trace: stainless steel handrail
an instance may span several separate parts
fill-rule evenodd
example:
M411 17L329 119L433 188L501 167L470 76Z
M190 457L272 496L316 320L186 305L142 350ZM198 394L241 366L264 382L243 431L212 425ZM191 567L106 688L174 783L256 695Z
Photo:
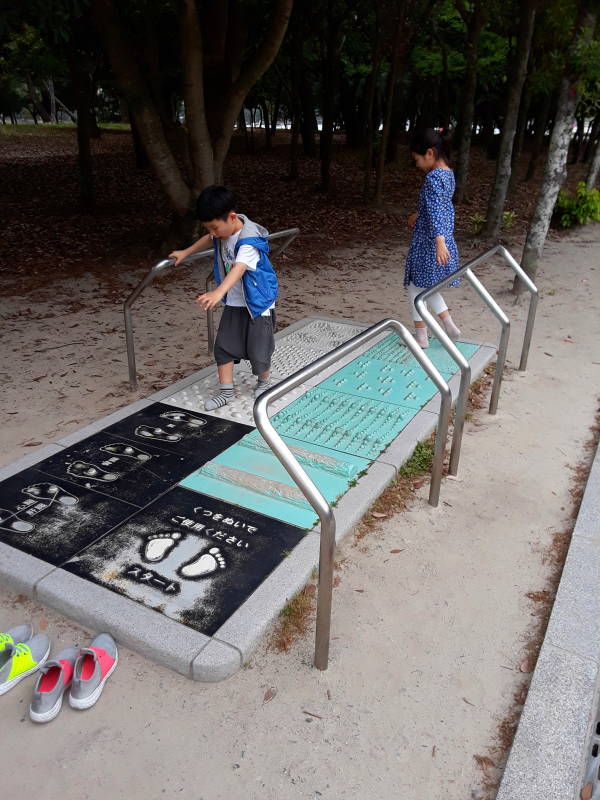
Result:
M442 396L433 457L429 503L437 507L443 468L444 454L451 407L451 394L447 383L404 325L393 319L384 319L285 379L262 394L254 403L254 418L258 429L269 446L319 516L321 525L315 650L314 664L319 670L326 670L328 663L329 649L336 522L332 508L303 469L273 426L268 415L268 408L271 403L313 376L386 330L395 330L421 366L437 387Z
M133 327L131 308L135 301L158 274L174 267L175 259L168 258L161 260L154 264L126 299L123 306L130 387L133 392L137 389L137 376ZM271 234L267 237L270 242L280 239L285 240L270 252L273 257L282 253L299 234L299 228L293 228ZM190 255L177 266L188 266L206 258L213 256L213 248ZM207 329L209 353L212 353L214 345L214 326L213 309L207 311ZM206 278L206 287L207 291L213 274L211 269Z
M502 327L495 370L494 380L490 400L489 413L496 414L510 331L510 322L507 316L471 270L481 262L497 254L501 255L505 262L518 276L523 282L531 295L519 367L520 371L525 371L532 336L538 299L537 287L509 252L503 245L498 245L471 260L436 284L417 295L414 302L415 308L429 329L440 341L444 348L457 364L461 372L459 389L455 412L454 427L449 466L449 474L457 475L467 404L467 397L471 376L470 365L427 308L425 300L432 294L445 287L459 276L464 276L500 322Z

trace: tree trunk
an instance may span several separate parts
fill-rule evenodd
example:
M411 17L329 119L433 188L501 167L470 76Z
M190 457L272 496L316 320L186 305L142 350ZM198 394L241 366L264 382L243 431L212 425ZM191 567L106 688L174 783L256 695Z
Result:
M261 99L260 105L265 133L265 144L267 149L270 150L272 147L272 134L269 113L267 104L265 99Z
M600 135L600 112L595 116L586 146L583 161L587 163L593 156L595 146Z
M343 38L343 20L334 15L334 0L328 0L327 7L327 22L325 36L325 57L323 67L322 124L320 139L321 182L320 187L321 191L329 191L330 185L330 174L335 116L335 102L338 79L338 69Z
M537 0L529 0L522 8L517 45L516 59L510 84L497 164L495 181L488 204L487 220L482 232L483 237L490 240L497 239L500 232L503 212L511 174L512 152L517 123L522 91L526 75L535 18L535 9Z
M375 182L374 202L376 206L382 206L383 184L386 152L390 129L395 88L397 81L401 55L405 54L408 44L406 40L406 3L402 2L398 12L394 37L387 84L386 103L382 133L377 163Z
M82 65L75 50L72 50L69 56L69 64L77 115L78 162L80 179L80 206L86 212L94 208L95 200L93 169L90 143L92 122L91 109L91 90L89 74Z
M371 65L371 71L367 81L366 100L366 121L367 125L366 142L364 165L363 196L365 203L370 200L370 188L373 169L373 148L376 125L374 117L374 101L378 78L381 59L382 40L381 21L381 0L376 0L375 5L376 16Z
M290 147L290 158L288 179L291 181L297 180L299 176L299 162L298 158L300 125L299 112L296 112L292 120Z
M598 137L590 164L586 182L586 187L589 191L594 188L600 171L600 137Z
M598 12L587 7L587 0L581 0L575 28L567 56L566 71L561 83L558 105L548 153L548 157L533 216L528 231L522 258L522 267L531 278L535 278L558 192L565 176L568 153L576 107L580 93L580 84L582 65L577 62L578 53L592 38ZM524 289L521 282L516 276L512 290L517 294Z
M465 199L474 116L474 109L477 80L476 65L477 67L479 41L481 32L485 23L484 6L483 0L474 0L473 10L469 16L465 11L462 2L458 6L460 12L468 26L466 66L466 72L463 90L463 103L460 116L460 124L459 147L455 173L456 184L455 201L460 203Z
M30 98L34 111L33 115L34 117L34 121L37 125L36 114L39 115L43 122L46 123L51 122L51 118L43 104L38 100L36 89L30 74L26 72L26 82Z
M183 12L180 17L180 36L183 71L183 93L185 108L185 117L190 145L190 156L193 166L193 189L196 194L205 186L212 184L216 179L213 148L206 115L204 89L204 73L202 37L195 0L184 0Z
M544 95L542 105L539 112L536 116L535 129L527 172L524 179L525 182L532 180L534 176L538 159L543 150L545 135L549 120L552 102L552 93L549 92Z
M50 118L53 119L58 124L56 98L55 94L54 83L52 76L45 81L46 88L48 93L50 108Z

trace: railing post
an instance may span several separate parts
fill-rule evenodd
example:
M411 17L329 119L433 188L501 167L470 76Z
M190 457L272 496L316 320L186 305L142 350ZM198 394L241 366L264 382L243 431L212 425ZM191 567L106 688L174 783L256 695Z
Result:
M332 508L306 473L275 429L268 415L268 408L270 404L333 363L352 352L384 331L391 329L397 333L441 393L441 403L432 468L429 501L435 507L438 503L451 403L450 390L441 375L404 326L396 320L388 319L380 322L301 369L263 393L254 403L254 417L257 428L271 449L318 515L321 523L315 652L315 666L322 670L327 669L330 635L333 573L333 561L335 549L335 519Z

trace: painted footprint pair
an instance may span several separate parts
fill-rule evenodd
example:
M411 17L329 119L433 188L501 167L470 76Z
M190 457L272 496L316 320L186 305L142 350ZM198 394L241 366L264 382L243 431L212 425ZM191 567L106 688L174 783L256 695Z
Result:
M47 509L56 504L66 507L74 506L78 503L79 499L56 484L50 483L41 483L28 486L21 490L25 496L36 501L36 514ZM29 533L36 527L33 523L22 518L18 512L0 508L0 530L12 533Z
M177 573L182 577L189 579L194 579L206 577L226 567L226 561L218 547L212 547L205 551L201 552L178 568ZM163 561L180 542L185 538L185 534L175 531L167 531L167 532L148 535L142 548L142 556L145 561L152 563Z
M141 438L173 443L181 441L184 437L175 430L166 430L161 427L154 427L147 425L140 425L134 431L135 435ZM161 413L160 417L169 420L170 424L164 427L171 428L175 428L174 423L180 425L184 425L189 428L196 429L202 427L207 424L205 420L186 411L174 410Z

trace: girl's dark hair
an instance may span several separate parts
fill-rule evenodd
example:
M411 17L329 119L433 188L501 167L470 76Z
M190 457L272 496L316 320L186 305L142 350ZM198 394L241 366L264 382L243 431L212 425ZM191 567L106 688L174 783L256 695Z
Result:
M236 200L232 191L221 185L212 185L205 188L198 197L196 205L197 217L200 222L207 222L217 219L226 219L229 213L236 210Z
M431 128L425 128L414 133L410 141L410 151L421 155L425 155L428 149L432 149L437 160L442 158L449 164L450 156L449 138L448 134L442 135L437 129Z

